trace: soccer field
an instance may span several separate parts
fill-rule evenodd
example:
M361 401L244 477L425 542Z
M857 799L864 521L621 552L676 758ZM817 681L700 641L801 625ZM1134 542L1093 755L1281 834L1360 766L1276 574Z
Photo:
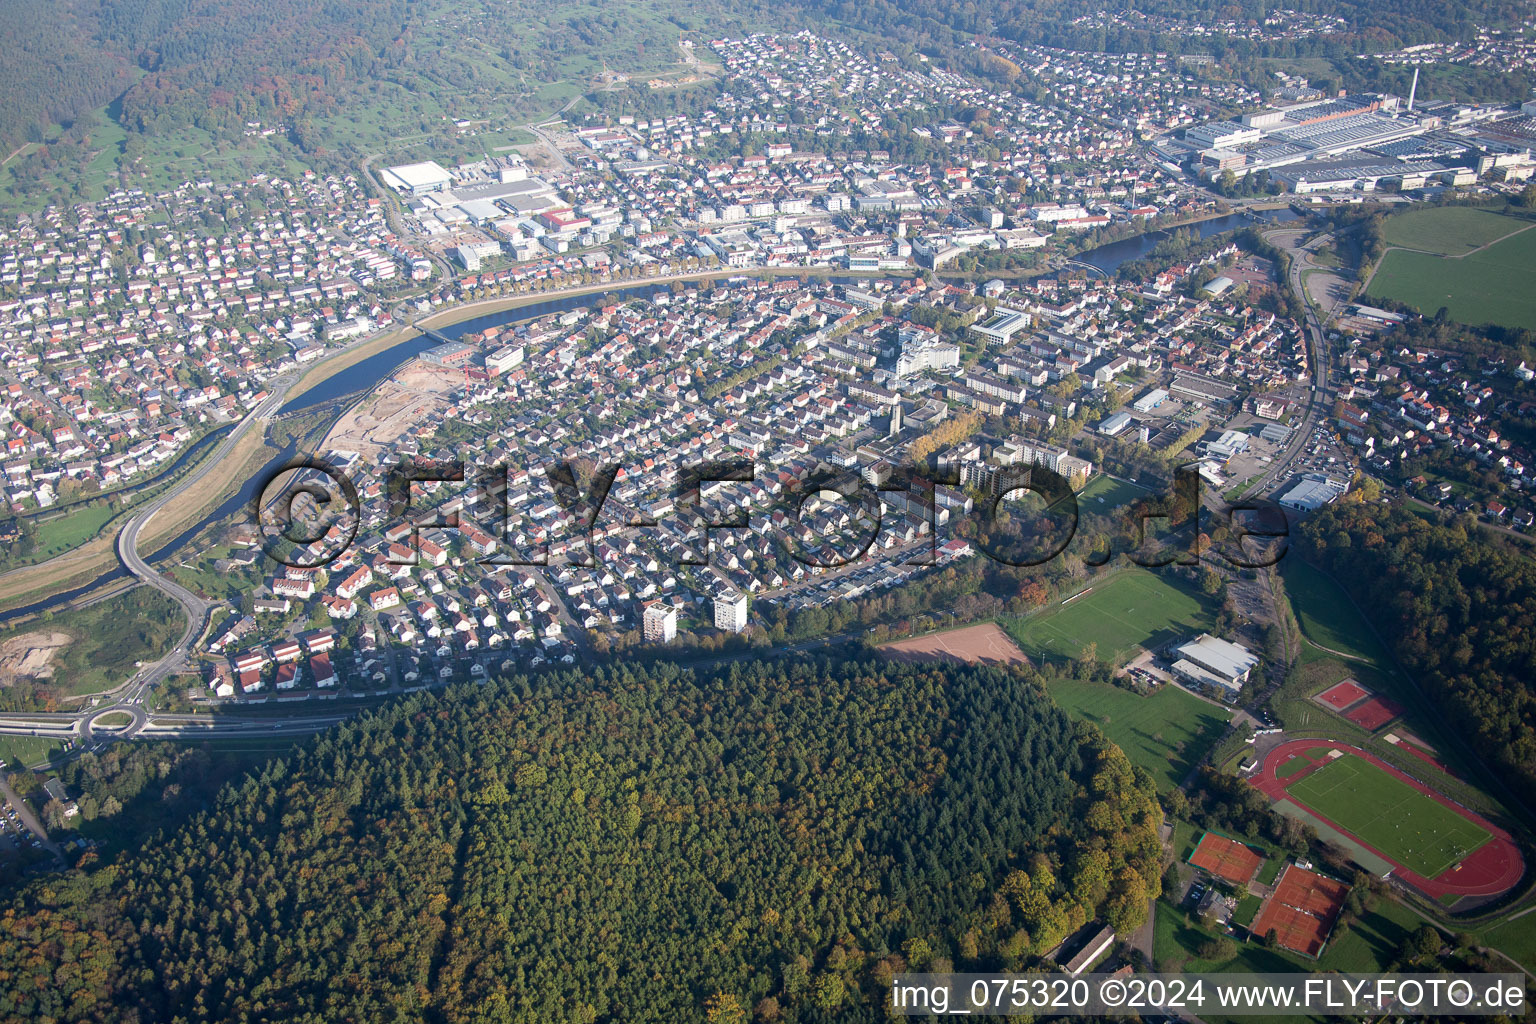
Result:
M1093 478L1076 496L1081 512L1104 514L1149 495L1150 491L1137 485L1101 474Z
M1425 878L1432 879L1491 839L1490 834L1472 821L1365 760L1350 754L1337 758L1286 789L1289 795L1377 850Z
M1369 296L1398 300L1432 317L1443 305L1451 319L1471 325L1489 324L1536 329L1536 290L1529 286L1536 273L1536 230L1522 230L1460 260L1426 253L1394 249L1387 253L1369 286Z
M1006 628L1021 644L1027 654L1067 660L1077 657L1085 645L1095 642L1100 660L1119 662L1129 657L1137 646L1152 647L1182 636L1207 630L1212 617L1211 609L1183 583L1147 570L1131 570L1102 583L1064 607L1058 604L1026 619L1004 622Z

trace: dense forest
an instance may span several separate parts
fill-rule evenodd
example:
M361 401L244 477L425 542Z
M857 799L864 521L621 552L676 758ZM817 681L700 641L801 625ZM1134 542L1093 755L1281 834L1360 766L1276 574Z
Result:
M1536 799L1536 563L1484 537L1470 518L1445 524L1427 520L1405 509L1357 503L1329 506L1306 521L1295 538L1303 556L1331 572L1348 589L1410 672L1424 685L1450 723L1462 730L1527 800Z
M0 0L0 29L7 42L7 55L0 67L0 160L7 159L17 147L43 140L45 127L70 123L82 113L103 104L124 91L133 81L132 65L121 54L101 51L92 42L94 31L89 14L66 2L48 6L47 16L41 16L37 5L27 0Z
M1138 925L1161 882L1153 781L1091 727L1071 722L1028 677L999 668L906 665L858 659L741 664L703 676L664 666L523 678L417 696L332 732L219 794L210 810L108 862L35 882L10 901L0 933L0 1020L678 1021L703 1019L882 1020L881 986L903 968L1021 968L1097 917L1124 931ZM124 799L144 788L134 766Z

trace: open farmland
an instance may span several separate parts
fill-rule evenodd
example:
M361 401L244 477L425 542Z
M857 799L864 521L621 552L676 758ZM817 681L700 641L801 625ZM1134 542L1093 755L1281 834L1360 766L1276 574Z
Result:
M1452 256L1465 254L1506 236L1525 226L1525 222L1490 211L1466 207L1449 206L1421 208L1390 217L1383 226L1384 235L1389 245Z
M1451 319L1471 325L1490 324L1536 329L1536 291L1529 286L1536 277L1536 232L1526 228L1458 258L1396 248L1388 251L1369 286L1370 297L1399 301L1431 317L1443 306Z

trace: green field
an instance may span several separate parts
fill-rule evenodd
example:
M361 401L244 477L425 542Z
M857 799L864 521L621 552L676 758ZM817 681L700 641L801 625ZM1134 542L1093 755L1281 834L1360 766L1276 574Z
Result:
M1527 222L1478 208L1448 206L1420 208L1389 217L1382 228L1387 244L1445 255L1461 255L1508 235L1524 226Z
M1517 960L1528 970L1536 970L1536 921L1532 921L1536 915L1527 916L1507 921L1485 931L1482 937L1485 944L1501 951Z
M48 760L63 750L61 742L52 738L30 736L0 735L0 763L8 767L19 765L32 765Z
M1289 795L1394 860L1426 878L1432 879L1490 839L1489 833L1465 817L1359 757L1347 755L1334 760L1286 789Z
M1208 629L1213 615L1208 600L1196 595L1186 584L1167 575L1139 569L1128 571L1093 586L1092 590L1063 607L1059 603L1025 619L1003 620L1002 624L1030 656L1069 661L1079 656L1084 646L1095 642L1100 659L1117 663L1129 658L1137 647L1153 648L1183 636L1196 634Z
M1390 664L1389 655L1376 640L1369 626L1346 595L1329 577L1296 556L1283 559L1281 566L1285 587L1305 638L1321 647L1372 663L1385 671Z
M1102 514L1116 508L1122 507L1150 494L1150 491L1137 485L1105 475L1095 476L1076 496L1080 511Z
M35 548L27 563L41 561L69 551L93 538L115 514L114 509L104 501L99 503L77 505L61 513L41 515L33 520L35 531Z
M1167 686L1148 697L1115 686L1064 679L1047 683L1048 692L1056 703L1073 716L1094 723L1123 750L1133 764L1145 768L1154 778L1161 792L1167 792L1179 785L1197 761L1224 732L1231 714L1176 687Z
M1394 248L1387 252L1369 286L1369 296L1399 301L1431 316L1444 306L1450 319L1472 325L1489 324L1536 329L1536 290L1529 285L1536 275L1536 231L1524 230L1460 259Z

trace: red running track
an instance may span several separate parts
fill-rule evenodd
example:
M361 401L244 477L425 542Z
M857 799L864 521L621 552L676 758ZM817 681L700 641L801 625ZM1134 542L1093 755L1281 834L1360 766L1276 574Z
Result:
M1361 846L1394 866L1393 875L1433 899L1446 895L1469 896L1496 896L1514 887L1524 874L1523 857L1509 833L1468 809L1450 800L1426 785L1367 752L1340 742L1321 739L1298 739L1281 744L1267 755L1254 782L1255 786L1276 801L1285 800L1299 807L1347 835ZM1305 751L1315 748L1337 749L1361 758L1475 823L1490 833L1490 840L1473 852L1458 865L1449 868L1433 879L1426 879L1360 839L1337 822L1331 820L1287 793L1285 787L1306 776L1326 762L1308 757ZM1293 772L1282 781L1277 776L1279 767L1296 756L1312 762L1307 768Z

